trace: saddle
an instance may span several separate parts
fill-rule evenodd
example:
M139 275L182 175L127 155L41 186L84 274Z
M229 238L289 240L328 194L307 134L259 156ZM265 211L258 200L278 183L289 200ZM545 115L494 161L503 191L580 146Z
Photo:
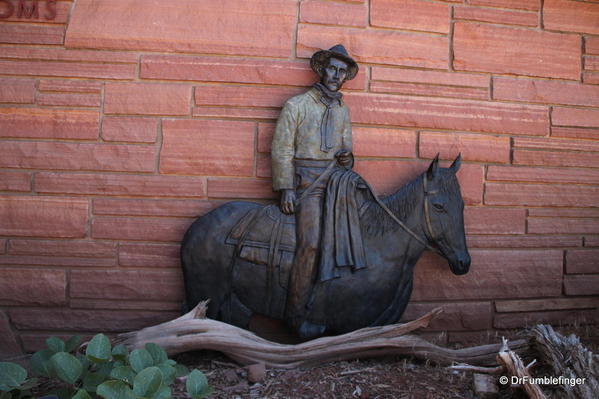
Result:
M235 247L231 261L232 285L233 293L238 300L237 305L243 304L254 311L272 317L282 319L284 315L288 284L296 248L296 220L294 215L284 215L276 204L254 208L241 218L228 234L225 243ZM361 193L358 207L358 214L362 215L368 204L366 185L358 184L357 187ZM333 168L334 160L317 180L324 179ZM300 201L315 186L315 181L300 197ZM335 271L327 269L330 276L326 280L339 276ZM256 287L263 291L265 296L255 294ZM333 238L327 245L331 248L336 245ZM330 269L334 269L334 262L329 262ZM333 253L328 255L333 259Z
M233 228L228 235L225 242L235 247L233 258L233 289L236 294L246 305L251 303L251 308L260 313L280 318L284 315L287 287L296 247L295 216L283 214L277 205L269 205L250 210ZM263 288L267 294L266 302L257 301L257 296L248 290L250 286Z

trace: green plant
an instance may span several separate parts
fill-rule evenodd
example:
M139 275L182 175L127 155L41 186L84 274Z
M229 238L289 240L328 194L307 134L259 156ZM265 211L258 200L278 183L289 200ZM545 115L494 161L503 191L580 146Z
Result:
M0 362L0 399L24 398L30 396L29 390L36 385L38 379L27 379L27 372L24 368L17 364L8 362Z
M85 354L75 352L81 341L80 337L73 337L65 342L53 336L46 341L48 348L35 353L31 359L31 367L34 374L62 381L60 387L51 393L61 399L90 399L94 398L115 399L171 399L171 386L177 377L187 376L186 386L188 394L194 398L202 398L212 392L205 375L198 370L189 371L186 367L171 360L160 346L152 343L146 344L144 349L136 349L131 352L122 344L112 347L109 339L104 334L98 334L88 343ZM27 397L35 381L26 380L27 372L19 366L11 363L1 363L11 373L4 373L0 369L0 385L1 399L22 398Z

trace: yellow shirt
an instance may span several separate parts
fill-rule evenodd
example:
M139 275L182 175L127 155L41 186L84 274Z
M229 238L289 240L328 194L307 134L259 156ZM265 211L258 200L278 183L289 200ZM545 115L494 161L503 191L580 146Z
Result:
M331 160L339 150L352 151L352 139L350 118L348 108L345 104L337 102L331 107L330 111L333 124L333 137L332 148L327 152L321 150L321 124L326 107L320 100L321 93L313 88L307 92L291 98L286 102L278 119L271 149L273 190L294 189L294 159L323 160Z

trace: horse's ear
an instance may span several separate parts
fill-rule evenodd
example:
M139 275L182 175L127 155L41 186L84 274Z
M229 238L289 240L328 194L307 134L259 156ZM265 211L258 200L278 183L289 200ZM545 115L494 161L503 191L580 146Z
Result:
M435 158L434 158L429 167L427 171L427 179L432 180L436 177L438 169L439 158L439 154L438 152Z
M458 172L460 168L461 164L461 153L458 154L458 155L452 164L451 163L450 169L454 174Z

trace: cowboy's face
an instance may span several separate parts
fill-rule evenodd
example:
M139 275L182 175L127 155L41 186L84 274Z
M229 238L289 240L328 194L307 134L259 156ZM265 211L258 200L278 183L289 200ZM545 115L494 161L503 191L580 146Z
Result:
M321 82L325 87L331 91L338 91L341 87L347 77L348 73L348 67L347 63L343 61L336 58L330 57L328 63L328 65L324 68L322 73Z

